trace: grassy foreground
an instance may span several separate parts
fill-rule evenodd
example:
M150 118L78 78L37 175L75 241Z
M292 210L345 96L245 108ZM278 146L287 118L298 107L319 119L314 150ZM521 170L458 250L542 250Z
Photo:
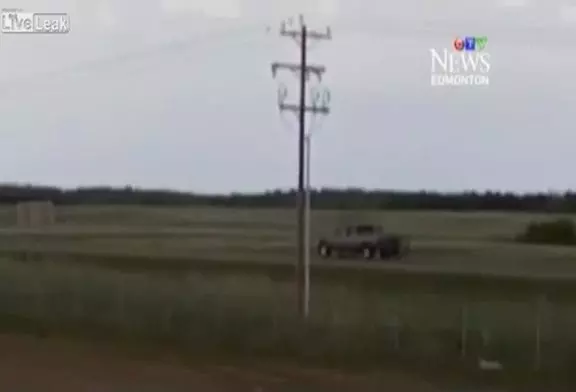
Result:
M361 221L381 222L392 231L408 235L414 240L414 253L402 263L370 264L348 261L313 261L311 318L304 324L296 317L293 293L294 211L116 207L68 207L58 210L58 226L44 230L15 230L13 209L0 210L0 252L5 258L0 264L0 328L30 331L45 334L73 334L166 343L198 353L292 358L326 364L379 365L386 362L445 363L449 366L473 366L480 355L501 360L507 369L552 371L569 376L576 351L576 292L573 281L576 276L576 250L564 247L535 247L508 242L529 221L546 217L526 214L371 212L356 213L318 212L312 217L315 237L337 225Z
M573 304L548 300L539 311L537 298L525 299L463 298L457 295L430 292L352 287L342 283L317 281L313 288L311 318L305 323L300 322L294 311L293 285L289 282L276 281L263 274L214 274L188 273L178 278L116 272L95 267L75 267L59 262L26 264L3 259L0 269L0 328L42 334L71 335L166 344L195 354L296 359L300 362L344 366L379 366L388 362L424 363L431 360L457 366L473 366L479 355L496 357L510 370L529 370L535 367L537 335L535 325L537 315L545 312L540 329L540 352L537 359L542 369L568 374L576 348L572 332L576 324L576 312ZM488 342L481 338L489 333Z

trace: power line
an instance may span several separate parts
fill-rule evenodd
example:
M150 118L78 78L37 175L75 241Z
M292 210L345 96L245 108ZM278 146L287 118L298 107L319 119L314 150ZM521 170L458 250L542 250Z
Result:
M21 88L26 83L31 83L48 78L53 78L67 76L74 73L97 72L110 68L114 68L135 62L140 63L158 55L164 55L178 53L182 53L191 50L196 50L203 45L209 45L229 38L242 39L239 43L244 43L253 39L252 35L260 30L264 32L265 30L264 26L246 25L180 39L174 39L166 42L149 45L130 51L112 54L107 56L80 62L57 69L43 71L4 80L0 80L0 85L3 93L7 91L10 86Z
M306 98L306 86L311 74L315 75L320 80L327 69L322 65L314 65L308 64L307 53L309 40L324 40L331 39L331 31L328 27L324 33L309 30L301 15L299 29L288 30L285 21L281 26L280 35L294 39L300 46L300 64L273 62L272 67L273 77L281 69L288 70L299 75L300 93L298 104L286 103L287 90L284 86L279 89L278 103L280 111L291 111L298 114L299 120L298 155L298 181L297 204L297 220L298 224L297 241L297 254L296 271L298 312L303 318L307 317L309 308L309 248L308 244L309 234L307 222L308 205L307 201L308 189L305 189L305 181L308 185L307 167L309 163L306 157L309 150L309 135L306 135L306 113L329 115L328 100L329 95L314 94L311 105L307 105ZM324 101L319 105L320 100Z

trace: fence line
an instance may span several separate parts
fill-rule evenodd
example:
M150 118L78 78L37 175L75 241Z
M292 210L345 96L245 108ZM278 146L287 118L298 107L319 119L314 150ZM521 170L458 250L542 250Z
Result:
M520 367L537 371L552 367L569 366L576 349L576 338L570 338L576 326L576 303L561 303L545 295L535 296L532 300L496 301L491 302L434 295L409 294L403 296L377 292L369 301L368 295L340 287L337 291L322 287L323 293L316 293L310 320L316 338L306 344L317 345L318 351L334 349L335 345L355 347L364 344L376 353L390 351L422 357L446 355L458 360L492 360L501 362L504 367ZM267 338L270 348L295 334L297 323L290 324L289 309L284 303L290 303L293 292L290 283L238 278L224 280L200 276L183 284L165 283L156 278L109 273L100 275L96 273L52 275L49 268L41 269L28 265L19 265L14 272L0 265L0 323L3 314L14 313L43 322L48 320L55 325L63 325L71 320L83 320L112 327L133 328L145 333L168 335L176 333L184 339L200 339L203 333L220 334L229 334L248 341ZM36 274L25 280L23 271ZM379 344L370 345L370 339L378 339ZM328 339L331 333L335 340ZM200 335L194 335L200 329Z

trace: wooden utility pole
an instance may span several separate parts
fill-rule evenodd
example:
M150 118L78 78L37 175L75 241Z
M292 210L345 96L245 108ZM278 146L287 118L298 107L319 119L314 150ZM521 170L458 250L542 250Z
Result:
M306 212L305 173L306 113L319 114L329 114L328 102L323 102L318 106L318 97L314 98L312 104L307 106L306 97L307 82L311 74L315 75L321 80L323 74L326 70L324 66L318 65L309 65L307 60L308 40L331 39L331 31L328 27L325 33L309 31L301 15L299 29L287 30L286 23L282 23L280 35L293 38L300 46L300 63L296 64L276 62L272 64L272 70L274 77L279 69L289 70L299 75L299 104L289 104L284 102L288 93L286 89L279 91L279 109L283 111L291 111L298 114L299 122L298 153L298 179L297 202L297 255L296 272L298 308L299 314L303 317L307 316L309 299L308 286L306 280L309 275L308 266L305 262L308 250L305 245L307 243L305 226Z

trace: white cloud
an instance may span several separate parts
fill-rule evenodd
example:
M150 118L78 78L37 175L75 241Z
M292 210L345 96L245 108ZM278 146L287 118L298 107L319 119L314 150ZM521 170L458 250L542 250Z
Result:
M576 6L564 6L560 8L560 17L563 21L571 23L576 23Z
M204 14L210 17L230 19L236 19L242 17L242 10L241 5L239 0L204 0L202 10Z
M525 7L529 5L529 1L527 0L498 0L497 2L497 6L507 8L512 8Z
M97 21L104 27L113 27L117 22L113 8L108 1L103 1L98 3L96 14Z
M330 18L337 17L339 13L339 11L340 5L338 0L318 0L318 11L322 16Z
M162 0L161 5L164 12L169 13L177 13L189 11L194 11L198 8L195 2L192 2L180 0Z
M168 13L179 14L186 12L199 13L208 17L217 18L234 19L242 17L242 9L240 0L196 0L192 1L182 0L162 0L162 7L164 11Z

